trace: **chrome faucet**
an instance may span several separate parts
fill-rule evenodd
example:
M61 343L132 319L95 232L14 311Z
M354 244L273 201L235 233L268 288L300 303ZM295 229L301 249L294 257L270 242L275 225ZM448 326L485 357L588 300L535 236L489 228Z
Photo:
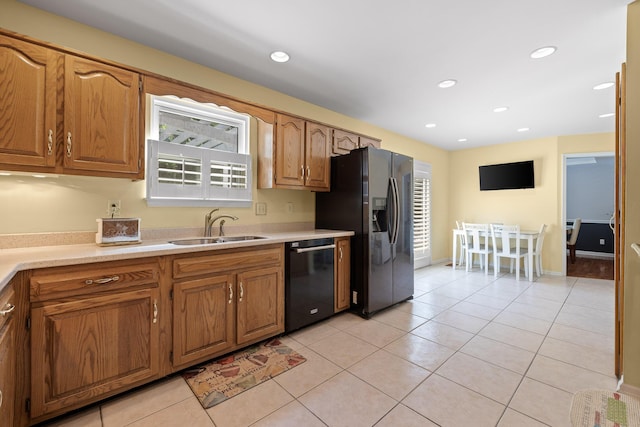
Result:
M206 219L205 233L205 237L211 237L211 232L213 224L218 220L221 219L219 227L219 236L223 236L224 234L223 226L225 222L223 218L228 218L234 220L238 220L238 217L230 215L220 215L213 218L212 219L209 215Z
M220 209L214 208L216 209L212 209L209 213L205 215L204 236L205 237L211 237L211 232L212 222L211 217L213 213L219 210Z

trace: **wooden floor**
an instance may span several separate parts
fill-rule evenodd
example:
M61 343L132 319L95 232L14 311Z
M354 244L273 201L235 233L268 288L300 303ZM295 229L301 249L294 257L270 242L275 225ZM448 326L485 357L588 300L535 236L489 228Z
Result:
M577 257L575 263L571 263L567 257L567 276L604 279L614 280L614 263L613 259L606 259L584 258Z

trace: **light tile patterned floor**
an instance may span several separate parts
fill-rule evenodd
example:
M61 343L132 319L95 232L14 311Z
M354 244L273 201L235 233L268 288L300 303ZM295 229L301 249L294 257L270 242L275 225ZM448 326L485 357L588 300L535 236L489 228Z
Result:
M344 313L284 337L284 342L308 358L306 363L208 410L202 408L180 376L174 376L48 424L59 426L186 426L190 427L275 426L477 426L569 426L569 411L573 392L587 388L616 389L616 379L613 372L614 293L612 281L568 277L544 276L531 283L506 274L495 279L480 272L466 272L439 265L416 271L415 298L365 320L351 313Z

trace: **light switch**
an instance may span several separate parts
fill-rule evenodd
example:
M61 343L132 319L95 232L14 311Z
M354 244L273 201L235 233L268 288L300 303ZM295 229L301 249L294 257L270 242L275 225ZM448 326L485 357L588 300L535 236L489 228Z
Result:
M600 239L600 245L605 245L605 239Z
M266 203L262 202L258 202L257 204L256 202L256 215L266 215L267 213L267 207Z

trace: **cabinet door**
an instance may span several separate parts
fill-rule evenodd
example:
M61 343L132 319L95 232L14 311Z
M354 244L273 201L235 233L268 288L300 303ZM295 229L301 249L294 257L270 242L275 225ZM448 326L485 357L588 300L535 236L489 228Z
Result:
M347 132L339 130L333 130L332 149L332 153L338 155L346 154L355 149L359 148L359 138L357 135Z
M295 186L304 187L305 168L304 170L305 150L304 142L305 134L305 120L278 114L277 119L276 142L276 185Z
M336 255L335 265L336 271L335 275L336 279L335 300L335 311L338 312L350 308L350 239L347 237L336 239Z
M174 328L173 343L173 365L177 366L200 360L233 347L235 343L234 330L235 322L234 275L218 275L210 277L174 284L173 317Z
M133 72L73 56L67 55L65 59L64 138L64 168L100 172L117 176L127 176L127 174L137 174L140 169L139 158L139 75Z
M237 275L237 344L244 344L275 335L284 331L284 280L281 267L274 267L242 272Z
M0 162L3 168L15 170L21 166L54 167L56 160L56 89L57 65L62 56L52 50L16 40L0 35Z
M13 317L13 313L9 311L4 314L0 315L0 418L2 425L10 426L13 425L16 374L14 337L15 329ZM6 289L0 297L0 311L5 310L11 310L15 309L15 298L12 290Z
M305 177L306 175L305 184L308 187L313 187L314 190L326 191L330 191L330 166L331 134L331 128L312 122L306 122L306 149L305 162L306 166Z
M159 376L159 337L158 308L159 292L157 288L105 295L82 299L46 303L42 306L32 308L31 351L31 417L35 418L57 410L76 408Z
M359 139L359 147L362 148L370 146L377 148L381 148L381 141L372 138L362 137L362 135Z

